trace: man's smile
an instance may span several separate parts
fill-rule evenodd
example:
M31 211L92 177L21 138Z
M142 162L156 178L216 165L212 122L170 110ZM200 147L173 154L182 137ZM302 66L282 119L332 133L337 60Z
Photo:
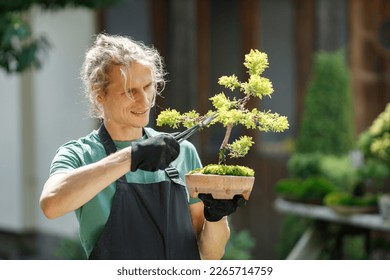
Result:
M131 111L131 113L138 115L142 115L147 113L148 112L148 108L147 110L141 111Z

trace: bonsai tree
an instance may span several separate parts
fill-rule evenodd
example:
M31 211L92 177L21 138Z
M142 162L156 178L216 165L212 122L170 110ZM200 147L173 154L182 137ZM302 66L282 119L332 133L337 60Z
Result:
M219 77L218 83L232 92L238 90L242 98L230 97L223 92L214 95L210 99L215 110L208 113L202 116L194 110L185 113L181 113L174 109L166 109L159 114L157 120L157 126L168 125L173 128L178 128L179 125L189 128L215 113L215 118L208 126L220 123L226 128L224 137L221 142L218 154L218 164L210 164L197 172L205 173L250 176L254 175L254 169L237 166L226 165L226 157L235 158L246 156L250 148L254 143L252 137L244 135L230 142L231 133L234 126L241 125L248 129L257 129L264 132L272 131L275 132L281 132L287 129L289 125L287 117L268 111L261 111L255 108L251 110L246 107L249 100L253 98L262 99L265 95L270 97L273 92L273 87L270 80L262 76L263 72L269 66L267 54L256 50L251 50L250 53L245 55L244 65L247 69L250 78L245 82L240 82L236 75L226 76Z

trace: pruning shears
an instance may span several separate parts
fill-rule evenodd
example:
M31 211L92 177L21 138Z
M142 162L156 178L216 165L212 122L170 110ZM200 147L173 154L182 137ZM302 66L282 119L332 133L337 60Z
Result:
M189 138L191 136L196 132L203 128L209 124L217 117L218 113L216 111L215 113L205 118L197 124L179 133L175 133L173 134L175 139L180 143L185 140Z

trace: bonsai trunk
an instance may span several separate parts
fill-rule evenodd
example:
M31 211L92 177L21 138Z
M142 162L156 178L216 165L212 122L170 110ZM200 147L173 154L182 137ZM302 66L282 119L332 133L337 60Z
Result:
M221 164L225 165L226 163L226 154L228 150L227 148L229 141L229 140L233 126L234 125L227 125L225 135L222 143L219 150L219 159L218 164L223 165Z

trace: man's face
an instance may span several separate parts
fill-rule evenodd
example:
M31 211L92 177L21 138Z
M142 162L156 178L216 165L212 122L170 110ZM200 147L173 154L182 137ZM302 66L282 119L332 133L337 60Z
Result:
M154 86L152 74L150 68L134 62L128 69L127 73L125 73L127 78L125 82L122 76L120 66L114 66L109 73L110 79L110 83L107 89L107 94L100 98L104 113L104 119L108 122L114 122L118 125L124 127L128 126L134 128L142 128L148 124L149 120L149 114L154 97Z

